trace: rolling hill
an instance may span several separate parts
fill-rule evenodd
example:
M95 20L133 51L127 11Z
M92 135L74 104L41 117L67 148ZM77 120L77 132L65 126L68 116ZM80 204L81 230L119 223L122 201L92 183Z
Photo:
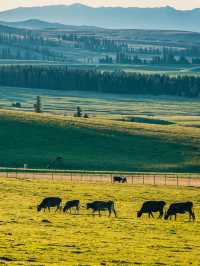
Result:
M30 20L18 21L12 22L0 21L0 25L2 25L18 29L38 30L55 30L57 29L65 31L69 31L92 30L100 30L99 28L91 26L80 26L66 25L59 23L53 23L36 19L28 19Z
M176 125L153 125L149 124L114 121L106 119L99 119L91 118L87 119L41 114L7 111L0 111L0 158L1 166L6 167L21 167L26 163L31 168L46 168L51 161L59 156L63 158L63 162L56 166L59 169L86 170L134 171L177 172L198 172L200 169L198 147L200 147L199 138L200 129Z
M42 20L55 23L55 22L70 25L82 25L112 28L123 28L127 29L129 28L152 29L164 29L194 31L199 32L199 24L200 9L197 9L185 11L180 11L168 6L160 8L137 8L107 7L94 8L80 4L75 4L71 5L61 5L37 7L26 8L22 7L6 11L0 12L0 20L12 22L34 19Z

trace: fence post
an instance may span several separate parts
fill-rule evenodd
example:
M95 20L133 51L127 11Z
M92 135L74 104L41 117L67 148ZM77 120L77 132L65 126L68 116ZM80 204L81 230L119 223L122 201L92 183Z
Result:
M143 173L143 186L145 183L145 178Z
M165 185L167 185L167 176L165 174Z
M177 175L177 188L179 185L179 180Z
M9 176L9 172L7 172L7 179Z
M54 179L54 175L52 170L52 181Z
M113 177L111 173L110 179L111 177L110 181L111 179L111 183L113 183Z
M154 174L154 185L156 185L156 178Z
M132 178L132 185L133 183L133 174L131 180Z

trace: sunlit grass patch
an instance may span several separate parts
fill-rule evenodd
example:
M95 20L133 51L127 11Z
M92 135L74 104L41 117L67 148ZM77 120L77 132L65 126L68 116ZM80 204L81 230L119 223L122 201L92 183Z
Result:
M149 265L187 265L192 264L197 265L200 252L199 206L200 200L199 188L181 188L153 186L140 186L99 183L72 183L63 181L0 179L0 186L1 190L0 199L0 262L9 265L130 265L138 264ZM158 200L162 199L167 202L167 206L174 201L180 201L193 200L197 219L194 223L188 221L188 215L179 215L177 222L160 220L156 218L149 220L145 215L140 219L136 219L136 212L145 200ZM36 206L45 196L60 196L63 200L80 199L81 203L80 215L46 212L37 213ZM102 217L94 216L84 207L88 201L99 200L115 200L117 218L111 217L105 212Z

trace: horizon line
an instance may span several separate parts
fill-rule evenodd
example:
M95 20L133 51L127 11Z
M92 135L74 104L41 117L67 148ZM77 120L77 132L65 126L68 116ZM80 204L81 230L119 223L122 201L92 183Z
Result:
M108 5L96 6L84 4L77 2L76 3L68 4L45 4L41 5L25 6L19 6L7 9L0 9L0 12L5 12L21 8L28 8L26 9L32 8L36 8L51 7L60 6L67 7L74 6L78 5L90 8L98 9L99 8L120 8L127 9L132 8L145 9L149 9L170 8L179 11L192 11L198 9L200 9L200 7L197 7L189 9L180 9L170 5L156 6L148 6L144 7L138 6L127 6L115 5L117 6L111 5L110 6Z

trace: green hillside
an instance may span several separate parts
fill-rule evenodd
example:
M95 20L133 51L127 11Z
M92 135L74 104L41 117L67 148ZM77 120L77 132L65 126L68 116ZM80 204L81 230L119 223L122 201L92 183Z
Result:
M25 164L32 168L44 168L57 157L64 158L54 168L80 170L106 170L129 171L191 171L200 171L200 161L198 151L200 145L198 136L200 132L199 128L188 127L181 125L160 125L114 121L106 119L90 119L56 116L44 114L39 115L31 113L4 111L0 111L0 165L6 167L21 167Z

